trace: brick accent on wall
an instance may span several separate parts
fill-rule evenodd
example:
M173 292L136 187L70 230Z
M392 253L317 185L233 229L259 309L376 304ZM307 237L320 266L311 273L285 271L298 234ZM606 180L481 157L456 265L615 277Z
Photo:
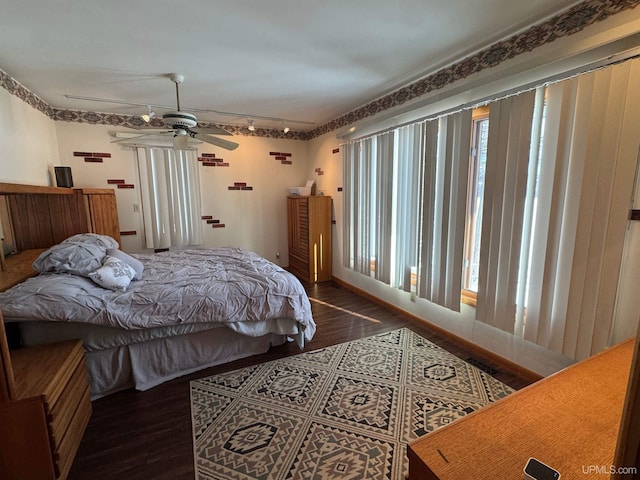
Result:
M72 156L79 157L84 157L84 161L90 163L102 163L104 158L111 158L111 154L103 152L84 152L74 151Z
M285 165L291 165L292 163L291 159L292 155L291 153L283 152L269 152L269 155L273 157L282 164Z
M134 189L136 185L128 183L123 179L107 179L107 184L111 185L115 185L118 189Z
M317 168L315 168L314 171L318 176L324 175L325 172L319 167Z
M214 219L212 215L205 215L201 217L204 221L213 228L225 228L225 224L223 223L218 219Z
M248 183L245 182L234 182L233 186L228 186L228 190L243 190L249 191L253 190L253 187L246 184Z
M222 158L217 158L215 153L202 153L198 158L198 160L202 166L225 167L229 167L229 163L224 161Z
M332 153L335 154L340 152L340 148L336 148L332 150Z

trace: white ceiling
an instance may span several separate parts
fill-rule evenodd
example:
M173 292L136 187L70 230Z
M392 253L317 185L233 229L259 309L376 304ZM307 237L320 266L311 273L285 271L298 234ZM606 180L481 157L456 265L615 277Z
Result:
M175 88L166 75L174 71L186 76L180 90L182 111L190 107L243 114L236 117L197 113L199 120L231 124L247 122L244 115L286 118L315 124L290 123L293 129L306 130L327 122L465 56L540 21L579 2L573 0L247 0L0 0L0 67L54 107L126 114L142 114L147 108L69 99L65 95L103 98L136 103L175 106Z

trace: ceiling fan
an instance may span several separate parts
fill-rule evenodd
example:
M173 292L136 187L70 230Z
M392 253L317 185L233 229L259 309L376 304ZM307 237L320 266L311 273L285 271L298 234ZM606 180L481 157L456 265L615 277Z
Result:
M194 115L180 110L179 84L184 82L184 76L179 74L169 74L170 80L175 83L176 95L177 111L169 112L165 113L162 117L163 122L169 130L164 130L160 131L154 130L144 134L123 139L116 140L110 143L116 143L153 135L173 135L173 148L177 150L188 148L188 139L192 138L229 150L233 150L237 148L239 144L231 141L220 138L213 135L233 135L229 132L219 127L197 128L197 120Z

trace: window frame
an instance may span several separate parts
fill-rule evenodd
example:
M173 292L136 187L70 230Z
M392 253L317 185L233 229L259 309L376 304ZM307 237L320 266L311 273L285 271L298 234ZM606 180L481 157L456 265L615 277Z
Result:
M477 212L471 212L473 207L471 203L475 197L475 193L477 189L476 181L479 159L480 159L477 137L479 129L479 122L489 119L489 105L474 108L472 114L472 123L469 154L470 155L468 180L467 187L467 209L465 217L464 255L463 260L463 286L461 290L461 302L474 307L477 305L477 292L464 288L469 283L470 271L469 265L472 254L473 245L474 243L471 238L472 232L471 226L474 224L473 217L477 216Z

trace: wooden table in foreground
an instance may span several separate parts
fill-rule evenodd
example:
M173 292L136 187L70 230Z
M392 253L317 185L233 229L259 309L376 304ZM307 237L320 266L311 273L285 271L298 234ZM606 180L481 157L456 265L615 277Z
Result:
M521 479L524 467L529 457L534 457L559 471L563 480L591 478L595 474L600 478L610 478L603 472L609 472L613 463L634 346L632 339L540 381L476 412L465 418L412 442L408 448L410 480L474 480Z

